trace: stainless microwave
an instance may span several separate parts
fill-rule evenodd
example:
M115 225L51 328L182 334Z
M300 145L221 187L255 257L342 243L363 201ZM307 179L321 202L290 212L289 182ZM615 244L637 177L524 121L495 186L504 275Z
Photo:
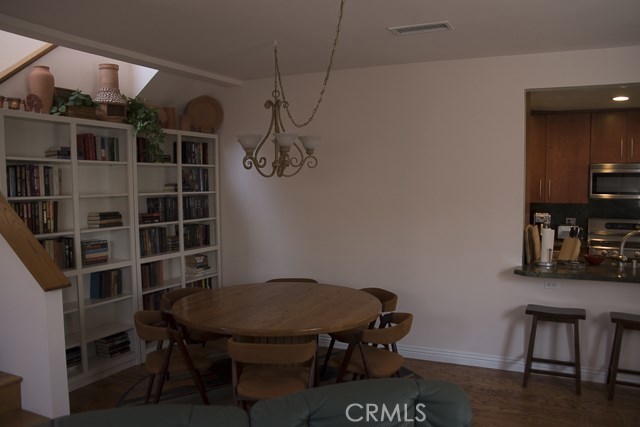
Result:
M605 163L607 164L591 164L590 171L589 197L592 199L640 199L640 163L628 164Z

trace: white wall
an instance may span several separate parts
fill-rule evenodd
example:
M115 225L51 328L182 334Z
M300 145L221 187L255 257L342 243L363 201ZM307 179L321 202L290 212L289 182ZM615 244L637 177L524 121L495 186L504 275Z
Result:
M0 287L0 333L3 343L0 353L0 370L23 377L21 385L22 408L29 411L51 418L68 414L69 410L68 388L66 374L65 342L63 324L62 291L58 290L45 293L12 250L4 238L0 235L0 269L2 276Z
M46 43L41 41L24 37L11 33L3 31L0 31L0 43L2 43L2 54L0 57L0 70L5 70L9 68L19 61L38 49L44 46Z
M515 276L512 269L520 264L524 205L525 137L525 89L534 88L637 82L640 65L640 47L556 53L402 65L334 72L316 121L304 133L320 133L324 140L317 152L319 166L288 179L264 179L240 166L243 152L233 136L241 132L265 132L270 114L262 106L272 91L272 79L248 82L220 93L226 113L221 139L223 273L225 285L262 280L277 276L311 276L325 282L357 287L374 286L389 288L399 294L399 309L415 313L412 334L403 341L405 353L412 357L520 370L530 322L523 310L526 303L584 307L589 317L582 325L582 356L586 374L593 379L601 379L612 337L612 326L607 316L610 310L637 312L640 284L559 280L559 290L543 290L543 280ZM309 113L320 89L321 74L285 77L285 88L299 121ZM553 349L568 354L567 329L562 327L557 334L544 329L539 336L538 347L543 354Z

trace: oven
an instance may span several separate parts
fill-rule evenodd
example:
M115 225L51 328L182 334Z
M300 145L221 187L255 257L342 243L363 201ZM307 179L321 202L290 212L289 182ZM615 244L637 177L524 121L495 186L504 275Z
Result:
M588 221L588 242L591 253L595 253L602 254L606 256L615 256L620 255L619 250L623 237L630 232L636 230L640 230L640 220L630 219L613 219L591 218ZM625 246L623 255L629 258L640 258L640 235L636 235L628 239Z

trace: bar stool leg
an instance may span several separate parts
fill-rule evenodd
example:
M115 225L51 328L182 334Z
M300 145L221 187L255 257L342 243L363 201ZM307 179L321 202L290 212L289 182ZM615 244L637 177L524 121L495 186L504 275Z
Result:
M581 393L581 366L580 357L579 334L579 322L576 318L573 323L574 323L574 346L575 368L576 388L576 392L579 396Z
M525 364L525 368L522 387L527 387L528 379L530 374L532 362L534 348L536 335L538 318L534 314L532 321L530 336L528 347L526 360Z
M616 328L609 369L607 381L609 388L608 399L612 400L614 396L617 376L620 352L624 327L620 323L616 323Z

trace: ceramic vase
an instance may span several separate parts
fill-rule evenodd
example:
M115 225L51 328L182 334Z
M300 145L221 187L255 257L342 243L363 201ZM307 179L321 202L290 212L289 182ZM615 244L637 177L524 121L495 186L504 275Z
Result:
M28 78L29 92L38 96L42 102L42 112L46 114L50 112L52 106L54 93L54 77L47 66L38 65L33 67L33 69Z
M100 88L94 100L98 103L126 104L126 102L119 90L119 81L118 74L119 66L116 64L103 63L98 65L99 71Z

